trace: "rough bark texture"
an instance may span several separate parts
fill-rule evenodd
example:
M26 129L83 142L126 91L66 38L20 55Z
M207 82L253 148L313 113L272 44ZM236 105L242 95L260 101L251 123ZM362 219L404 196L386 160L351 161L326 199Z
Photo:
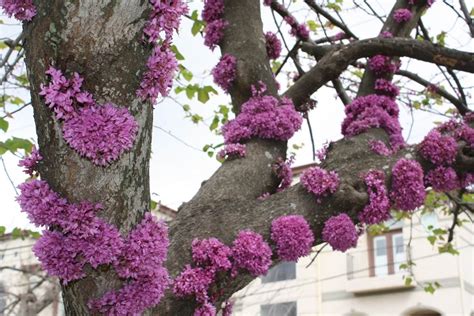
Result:
M38 2L38 15L26 28L27 63L39 143L45 157L40 170L43 178L56 190L73 202L88 200L104 203L105 210L101 216L118 226L124 235L135 225L149 205L149 190L148 175L152 121L152 107L138 102L135 95L149 52L140 40L143 26L147 16L147 0L120 1L102 0L87 0ZM263 201L256 200L262 193L275 191L279 181L272 171L271 165L278 157L286 158L286 142L255 140L248 141L246 158L224 162L211 178L205 181L193 199L181 206L177 217L170 229L171 242L167 264L172 276L176 276L186 263L191 263L190 247L192 239L214 236L230 245L239 230L252 229L269 240L271 220L279 216L289 214L302 214L309 220L319 243L323 224L328 217L345 211L354 218L367 201L367 194L360 175L370 169L383 169L387 174L387 185L392 164L401 156L417 158L413 148L408 148L389 158L367 152L368 141L375 138L388 142L386 132L373 128L367 133L331 144L324 168L338 172L343 183L337 193L319 203L298 184ZM139 133L133 149L107 168L96 167L87 160L81 158L64 143L59 125L38 95L40 84L45 82L45 70L51 63L70 74L78 70L85 78L85 88L92 92L100 103L110 101L130 109L139 124ZM222 53L231 53L238 59L238 73L231 95L235 111L250 97L250 86L261 80L267 85L271 94L276 95L276 88L266 53L258 0L225 1L225 18L229 23L221 47ZM325 83L336 78L353 60L381 52L385 52L433 61L433 52L453 57L469 58L460 53L439 48L425 52L426 46L397 39L360 41L327 54L286 93L298 105ZM90 269L87 277L63 288L67 315L89 315L86 305L88 300L121 285L118 279L108 267L95 270ZM177 299L168 294L151 313L158 315L193 315L194 304L190 301ZM247 284L252 278L243 274L234 280L222 280L223 300ZM465 170L474 171L471 157L460 155L457 167Z
M26 60L39 145L44 158L40 168L41 175L51 186L55 190L72 202L87 200L102 203L106 209L99 215L120 228L122 233L127 233L141 217L144 211L148 209L150 201L149 178L149 163L152 127L152 107L148 104L140 104L135 95L149 52L141 43L141 31L146 20L147 2L142 0L123 1L93 0L80 1L37 1L38 14L31 24L26 24L25 37ZM52 64L70 76L75 70L85 78L84 88L91 92L99 103L111 102L129 109L139 124L139 131L133 149L110 166L105 168L95 166L89 160L81 158L76 152L69 148L62 137L61 124L53 118L53 112L47 108L38 94L41 83L46 83L45 71ZM87 277L63 288L65 307L67 315L88 315L86 304L90 298L98 296L121 284L109 268L98 271L90 270Z

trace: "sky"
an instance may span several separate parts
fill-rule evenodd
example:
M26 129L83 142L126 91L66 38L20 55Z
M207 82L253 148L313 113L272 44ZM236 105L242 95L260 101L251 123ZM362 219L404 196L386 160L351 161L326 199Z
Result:
M213 96L206 104L188 100L181 95L161 100L154 110L154 125L150 177L152 199L174 208L187 201L195 194L203 181L210 177L220 164L215 158L210 158L202 150L203 146L210 143L217 144L222 142L222 136L213 135L208 126L218 105L230 103L230 98L220 90L219 96ZM0 226L6 226L8 230L17 227L33 229L25 214L21 213L15 199L16 194L14 187L23 182L26 176L17 165L19 158L8 153L3 156L5 168L0 164ZM204 44L201 36L192 36L190 32L191 22L183 18L181 32L175 36L175 44L186 58L183 65L193 72L195 80L201 84L212 84L210 71L220 57L219 48L211 52ZM344 117L343 106L331 89L323 88L312 96L318 101L317 107L309 113L314 135L316 148L320 148L325 141L335 141L341 138L340 126ZM433 35L443 31L448 32L447 43L449 47L470 51L474 51L474 46L467 33L467 29L458 18L456 21L438 0L423 18ZM400 120L404 130L404 135L409 143L419 142L433 126L433 121L443 119L426 112L416 112L412 114L407 107L402 106ZM380 22L357 10L351 9L343 13L352 31L362 39L376 36L381 26ZM35 129L31 107L16 114L10 125L8 133L0 135L0 141L13 135L36 140ZM295 166L312 162L313 160L308 128L305 122L302 129L290 140L290 149L293 144L304 145L297 152ZM436 68L423 62L412 61L408 63L403 59L403 67L418 73L423 73L425 78L436 78L435 73ZM1 18L5 23L0 26L0 38L13 37L21 31L20 24L2 15ZM191 111L201 114L205 122L196 125L186 118L180 103L191 104ZM263 7L264 31L275 30L273 20L268 8ZM391 4L395 1L375 0L374 7L377 11L388 14ZM300 18L315 19L310 12L298 10L299 1L292 7ZM464 85L474 86L473 76L461 75ZM201 8L201 1L194 1L190 6L190 11ZM29 100L29 95L17 91L24 100ZM284 78L278 78L282 85L282 92L286 85ZM330 35L334 35L338 30L332 30ZM321 37L313 34L313 38Z

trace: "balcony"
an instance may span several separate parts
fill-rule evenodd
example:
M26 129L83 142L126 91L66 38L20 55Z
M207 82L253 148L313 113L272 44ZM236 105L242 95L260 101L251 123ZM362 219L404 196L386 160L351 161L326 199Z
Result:
M384 252L381 248L369 249L363 251L357 250L347 254L347 278L346 291L355 294L367 294L375 292L380 292L413 289L417 283L413 280L409 286L405 285L405 280L403 276L407 277L412 275L411 270L400 270L400 264L405 263L407 258L411 258L411 252L408 247L404 247L402 255L400 246L390 245L390 247L386 247Z

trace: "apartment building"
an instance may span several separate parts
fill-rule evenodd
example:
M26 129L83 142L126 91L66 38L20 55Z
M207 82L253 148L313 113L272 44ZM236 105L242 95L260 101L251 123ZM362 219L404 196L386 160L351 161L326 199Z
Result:
M389 230L381 235L373 236L366 233L360 237L357 247L344 253L332 251L330 246L315 248L310 256L301 259L297 262L284 262L272 268L266 276L255 280L249 285L234 295L235 304L234 316L260 316L336 315L347 316L386 315L418 316L453 315L474 315L473 226L470 222L457 229L453 242L460 255L454 255L447 253L440 254L437 247L430 244L427 239L433 233L433 229L451 227L452 217L432 213L421 215L415 215L412 221L387 222ZM309 166L295 168L296 175ZM411 260L415 265L403 266ZM319 250L321 251L313 262L314 255ZM432 295L424 289L430 290L435 289ZM412 280L409 284L407 278Z

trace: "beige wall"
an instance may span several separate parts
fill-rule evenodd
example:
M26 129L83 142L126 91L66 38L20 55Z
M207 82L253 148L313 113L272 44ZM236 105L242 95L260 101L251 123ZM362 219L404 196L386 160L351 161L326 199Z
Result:
M405 287L403 275L410 275L410 271L403 271L398 274L379 277L369 277L369 261L367 236L363 235L359 240L358 247L347 252L347 254L332 251L328 246L321 252L316 260L309 268L304 268L311 258L301 258L297 265L297 280L281 281L268 284L261 284L260 280L254 281L250 286L235 294L236 306L239 311L234 315L260 315L260 305L292 301L297 301L298 315L408 315L415 310L430 309L445 315L470 315L474 308L473 251L473 224L467 223L456 231L454 245L462 253L458 256L447 254L439 254L436 246L430 245L427 239L429 233L421 223L420 217L415 214L411 230L409 221L403 224L404 246L411 239L411 256L415 264L412 271L415 282L409 287ZM442 286L433 294L426 293L423 289L425 282L439 282ZM353 279L348 278L349 255L351 256L353 267L365 267L365 270L353 274ZM437 220L439 227L450 227L451 217L444 217Z

